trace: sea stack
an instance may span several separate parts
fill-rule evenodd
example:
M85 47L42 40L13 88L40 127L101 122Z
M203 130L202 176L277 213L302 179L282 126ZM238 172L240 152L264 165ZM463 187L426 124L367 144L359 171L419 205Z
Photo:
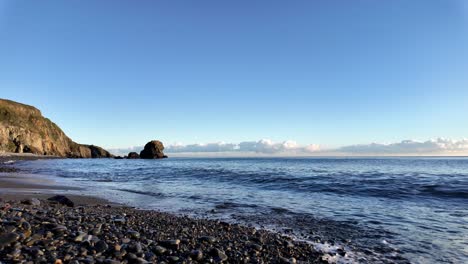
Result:
M143 159L156 159L167 158L167 156L163 154L164 147L163 143L160 141L156 140L152 140L146 144L144 148L140 153L140 158Z

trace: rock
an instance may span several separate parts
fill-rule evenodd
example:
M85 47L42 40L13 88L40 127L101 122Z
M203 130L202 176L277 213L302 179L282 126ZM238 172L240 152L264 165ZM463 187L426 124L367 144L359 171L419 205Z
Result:
M95 245L95 248L96 252L103 252L107 250L108 248L108 246L106 242L102 240L98 241Z
M81 158L89 158L112 157L110 153L99 147L91 145L85 145L79 144L73 141L54 123L42 115L41 111L35 107L4 99L0 99L0 152L30 153L41 155L51 155L60 157Z
M62 225L58 225L52 229L53 232L57 234L64 233L66 230L67 232L67 227Z
M109 153L109 152L100 147L92 145L81 145L88 147L91 152L91 158L109 158L113 157L113 155Z
M163 143L160 141L154 140L147 143L144 148L140 153L140 158L145 159L156 159L167 158L167 156L165 156L163 152L164 148Z
M127 234L131 236L129 237L136 239L140 238L140 233L136 231L132 230L130 230L126 233L129 233Z
M35 198L32 198L24 200L23 199L22 203L27 205L40 206L41 203L39 199Z
M70 200L70 199L65 196L61 195L58 195L48 198L49 202L50 201L58 202L60 204L65 205L69 207L74 207L74 202Z
M193 260L197 260L198 261L202 259L203 257L203 252L200 250L193 250L192 252L191 250L190 256Z
M280 257L280 263L289 264L296 264L297 262L295 258L291 258L289 259L282 257Z
M115 156L114 159L124 159L124 157L120 156Z
M179 257L175 256L171 256L168 258L171 263L177 263L179 261Z
M143 252L142 246L140 242L136 242L138 243L133 244L129 247L129 251L133 252L134 253L139 253Z
M75 238L74 239L75 242L82 242L87 235L87 233L83 232L78 232Z
M135 261L136 264L145 264L149 263L149 262L142 258L137 258Z
M214 248L210 251L210 255L214 257L216 262L223 262L227 260L228 258L226 254L221 250L216 248Z
M211 236L202 236L204 237L200 237L199 240L202 242L206 242L211 244L212 243L216 242L216 238Z
M21 223L21 225L22 229L27 230L31 230L31 224L30 226L29 222L25 222L27 221Z
M114 223L123 224L125 224L126 221L125 218L121 217L118 217L113 219Z
M121 262L116 260L108 259L107 259L103 262L106 264L120 264Z
M283 243L286 248L293 248L294 246L294 244L290 241L284 241L284 243Z
M179 238L174 240L169 240L161 241L161 245L165 246L166 247L174 249L178 249L180 242Z
M256 251L260 251L262 250L262 246L258 244L254 243L253 243L249 246Z
M139 159L140 157L140 155L138 153L134 152L130 152L127 157L127 159Z
M153 251L158 255L163 255L167 250L167 249L161 246L156 246Z
M7 246L12 243L17 241L19 239L19 235L15 233L3 233L5 234L0 234L0 247Z

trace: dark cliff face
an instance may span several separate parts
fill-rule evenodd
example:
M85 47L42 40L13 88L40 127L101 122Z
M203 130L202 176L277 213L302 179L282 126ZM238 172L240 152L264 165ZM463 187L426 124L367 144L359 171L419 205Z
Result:
M62 157L81 158L98 158L113 157L110 153L99 147L91 145L85 145L76 143L69 138L57 125L48 119L42 116L41 112L34 107L8 100L0 99L0 151L6 152L25 153L30 153L42 155L50 155Z

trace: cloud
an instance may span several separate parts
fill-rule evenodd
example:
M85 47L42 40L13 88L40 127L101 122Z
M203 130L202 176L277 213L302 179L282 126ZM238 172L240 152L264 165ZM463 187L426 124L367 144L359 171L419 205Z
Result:
M215 154L249 154L280 155L309 155L320 150L319 146L314 144L302 146L293 141L290 140L282 142L274 142L268 139L263 139L258 141L248 141L237 143L227 143L223 142L190 144L185 145L181 143L177 143L166 146L164 152L170 154L206 154L210 153ZM116 149L109 149L109 151L115 155L126 155L132 151L138 152L142 150L143 146L139 147L136 147Z
M248 141L237 143L228 143L222 142L216 143L183 145L179 144L169 145L166 150L167 153L179 153L208 152L224 152L247 153L270 154L304 154L314 152L320 148L316 145L300 146L294 141L274 142L268 139L264 139L257 141Z
M179 143L166 147L165 151L169 153L175 153L198 152L228 152L235 151L237 146L236 144L220 142L218 143L198 144L194 144L184 145L180 143Z
M429 155L432 154L443 154L447 155L464 153L468 152L468 139L456 140L437 138L439 139L424 141L404 140L398 143L384 144L375 143L359 145L344 146L336 150L337 152L362 155L365 154L388 155L407 155L416 154L420 155L425 154Z
M190 144L185 145L181 143L177 143L166 146L165 151L168 155L183 156L255 156L269 155L274 156L342 156L347 155L352 156L375 155L379 156L392 155L468 155L468 139L456 140L437 138L439 139L425 141L405 140L395 143L384 144L380 143L375 143L345 146L333 149L323 149L318 145L314 144L306 145L301 145L296 142L291 140L280 142L275 142L268 139L264 139L256 141L246 141L238 143L227 143L225 142ZM140 152L143 148L142 146L122 149L109 149L110 152L117 155L127 155L130 151Z

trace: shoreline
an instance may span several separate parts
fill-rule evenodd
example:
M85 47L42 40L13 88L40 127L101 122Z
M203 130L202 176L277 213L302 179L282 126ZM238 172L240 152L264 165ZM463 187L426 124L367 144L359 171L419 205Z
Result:
M0 216L12 225L0 224L0 259L10 261L20 260L53 263L171 263L295 263L328 263L314 247L308 243L294 240L290 237L279 233L216 220L200 219L152 210L137 209L92 196L76 194L81 188L56 185L53 181L35 178L31 175L16 172L12 173L0 173L0 210ZM63 194L75 203L75 207L68 207L46 200L56 194ZM14 167L10 164L5 165L2 160L1 167ZM10 204L12 208L6 209L5 204ZM24 229L23 221L28 223ZM75 194L68 194L73 190Z

